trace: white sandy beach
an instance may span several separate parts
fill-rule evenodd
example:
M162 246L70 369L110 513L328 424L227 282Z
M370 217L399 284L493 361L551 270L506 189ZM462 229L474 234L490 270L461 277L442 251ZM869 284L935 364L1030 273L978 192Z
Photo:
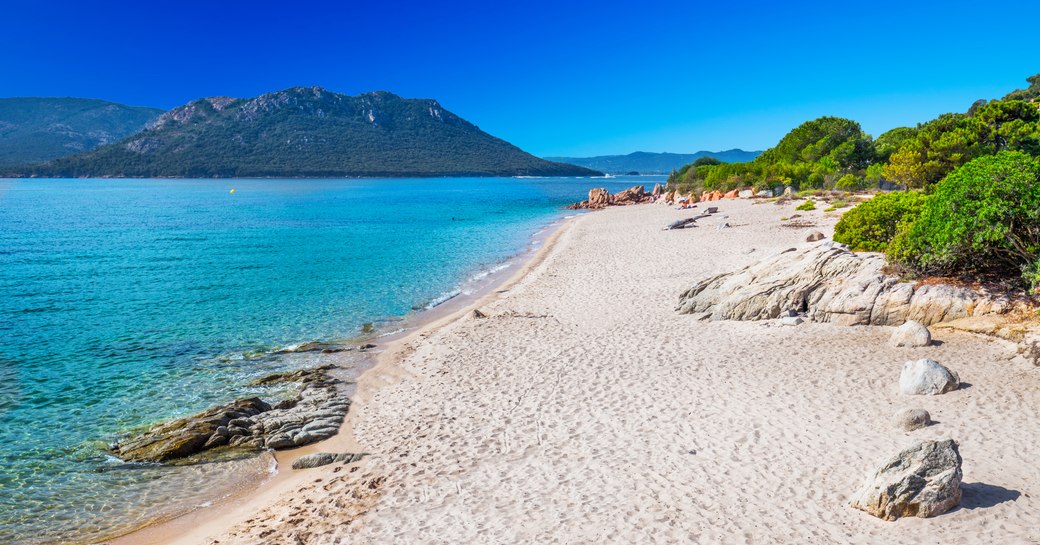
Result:
M159 529L133 534L113 543L325 544L696 543L1040 543L1040 370L1015 357L1015 346L1004 341L932 329L941 346L895 349L886 344L891 328L813 324L785 327L772 322L704 322L674 312L679 293L707 275L732 270L799 244L816 228L829 235L837 216L819 211L801 213L818 224L815 228L787 228L779 218L794 214L793 206L731 199L717 203L721 213L691 230L661 231L663 224L696 213L657 205L623 207L587 214L567 223L523 276L476 305L488 318L465 314L438 322L391 347L363 378L342 436L301 451L279 454L283 474L248 500ZM939 517L885 522L849 507L847 502L878 462L915 438L956 438L965 463L962 507ZM930 357L957 371L969 387L933 398L900 396L896 386L903 361ZM325 450L370 453L360 464L291 471L286 463L301 453ZM926 408L938 424L907 434L889 422L898 409ZM716 231L719 220L733 227Z

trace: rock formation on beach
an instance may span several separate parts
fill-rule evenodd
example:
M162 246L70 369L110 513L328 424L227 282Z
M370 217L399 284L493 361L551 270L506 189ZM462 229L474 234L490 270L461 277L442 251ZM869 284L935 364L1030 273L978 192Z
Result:
M960 503L962 494L960 486L962 477L961 460L957 443L951 439L943 441L920 441L914 443L883 463L852 500L851 505L884 520L891 521L908 516L927 518L945 513Z
M276 374L257 380L254 385L267 385L284 382L297 382L302 386L297 397L271 405L257 398L242 399L187 417L155 425L141 433L117 442L112 448L112 453L120 459L137 462L184 463L190 457L209 451L235 449L242 451L258 451L265 448L278 449L297 447L331 437L337 433L351 402L337 393L337 385L341 382L330 375L331 365L316 368Z
M931 344L931 334L927 327L920 323L914 320L909 320L902 325L896 328L889 340L889 344L894 347L923 347Z
M902 368L899 384L901 393L908 395L939 395L959 388L960 380L958 374L931 359L921 359L914 361L907 361Z
M897 428L907 432L926 427L932 424L930 413L922 409L907 409L894 414L893 421Z
M299 457L294 460L291 467L296 470L313 468L335 463L350 464L359 461L364 458L365 454L349 453L339 453L319 452Z
M618 206L644 203L653 201L660 192L659 186L654 188L658 193L654 195L646 193L643 185L637 185L613 195L603 188L594 188L589 191L589 195L587 200L569 205L566 209L600 209L609 206Z
M828 243L792 249L734 272L721 274L702 280L681 294L677 310L683 314L703 314L710 320L755 320L774 319L790 309L802 312L810 321L835 323L842 325L901 325L908 320L915 320L925 325L964 317L1003 313L1011 309L1011 302L1005 297L997 297L966 288L943 285L921 285L905 282L883 271L885 261L881 256L856 254Z

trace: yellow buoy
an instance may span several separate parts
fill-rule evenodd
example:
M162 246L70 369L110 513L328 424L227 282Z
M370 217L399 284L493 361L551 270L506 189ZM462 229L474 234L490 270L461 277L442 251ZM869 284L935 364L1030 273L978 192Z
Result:
M235 193L235 189L233 187L230 191L230 194L234 194Z

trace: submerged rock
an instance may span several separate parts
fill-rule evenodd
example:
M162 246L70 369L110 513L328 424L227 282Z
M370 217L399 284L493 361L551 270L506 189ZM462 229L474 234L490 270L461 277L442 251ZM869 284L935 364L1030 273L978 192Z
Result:
M280 402L273 406L257 398L242 399L204 411L195 415L156 425L139 434L117 442L112 448L113 455L126 461L171 463L194 461L195 456L212 451L235 448L244 451L258 451L264 448L279 449L296 447L336 435L351 402L338 394L337 386L340 381L330 376L331 365L316 368L276 374L253 381L253 385L267 385L285 382L300 383L301 388L297 397Z
M899 384L901 393L908 395L939 395L959 388L959 378L957 374L933 360L927 359L921 359L914 361L908 361L904 364L901 372Z
M931 334L927 327L920 323L914 320L907 320L904 324L896 329L890 337L889 344L894 347L923 347L931 344Z
M842 325L901 325L910 318L926 325L972 315L999 314L1012 308L1007 298L993 298L970 289L943 285L917 285L904 282L883 272L884 260L881 256L855 254L829 242L797 249L793 248L734 272L721 274L702 280L680 295L677 311L684 314L709 313L711 320L761 320L778 318L783 310L798 309L811 321L836 323Z
M951 439L943 441L917 441L883 463L867 481L851 502L852 506L880 518L890 521L907 516L930 517L945 513L960 503L961 497L962 462L956 442Z
M139 462L166 462L170 460L187 457L208 449L225 445L234 434L228 431L228 425L230 421L250 417L271 410L271 406L257 398L246 398L213 408L191 416L156 425L143 434L117 443L113 449L113 454L123 460Z

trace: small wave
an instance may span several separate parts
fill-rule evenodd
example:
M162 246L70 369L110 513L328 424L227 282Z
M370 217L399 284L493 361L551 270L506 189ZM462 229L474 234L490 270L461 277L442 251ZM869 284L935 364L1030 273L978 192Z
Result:
M441 305L450 300L462 294L460 289L455 289L436 297L424 305L413 306L413 310L429 310Z
M376 337L378 338L382 338L386 337L407 331L407 329L405 328L399 328L394 330L381 333Z
M476 273L469 278L466 282L473 282L481 280L491 275L501 271L509 267L511 263L506 261Z

